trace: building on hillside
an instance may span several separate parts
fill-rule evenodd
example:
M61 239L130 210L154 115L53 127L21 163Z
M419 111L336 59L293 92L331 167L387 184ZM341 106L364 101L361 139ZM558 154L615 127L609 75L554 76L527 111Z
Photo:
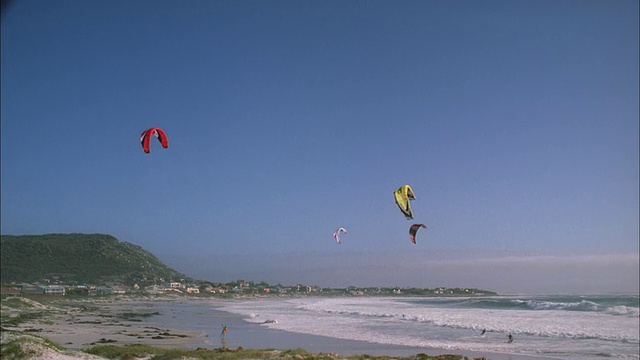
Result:
M113 293L113 288L109 286L98 286L96 289L96 294L105 295L112 295Z
M165 292L165 287L157 285L149 285L151 286L146 286L144 291L148 293L155 294L160 294Z
M73 285L75 286L70 286L66 287L66 294L73 295L89 295L89 288L85 285Z
M200 292L198 287L190 286L189 285L186 289L186 292L189 293L195 294L199 294Z
M46 295L50 295L65 296L66 294L65 288L64 286L56 285L46 285L44 286L39 286L38 288L42 294Z
M14 288L6 288L2 287L1 289L0 287L0 298L5 299L5 298L14 297L21 297L22 295L18 289Z
M118 286L111 287L113 295L114 294L118 294L119 295L128 293L130 288L123 285L120 285Z
M26 283L21 283L14 286L23 294L36 294L40 293L39 288L38 290L38 285L34 284Z
M227 292L227 289L222 287L208 287L204 290L206 291L215 294L223 294Z

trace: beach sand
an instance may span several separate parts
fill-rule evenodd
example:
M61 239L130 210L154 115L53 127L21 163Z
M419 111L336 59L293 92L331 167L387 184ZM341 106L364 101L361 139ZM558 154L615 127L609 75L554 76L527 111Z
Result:
M169 327L157 327L146 324L143 319L155 315L154 306L157 301L174 301L170 299L152 300L146 299L134 300L127 298L109 300L89 300L57 301L37 310L48 312L45 317L23 322L15 327L3 326L8 329L26 332L49 339L67 348L74 349L81 349L102 344L113 344L117 345L134 344L141 344L154 345L171 348L185 348L202 342L202 332L188 330L174 331Z
M295 333L271 329L259 324L246 322L238 315L218 310L208 311L207 316L215 319L216 329L208 331L191 330L184 326L172 327L172 321L166 320L158 322L156 318L163 319L158 310L158 305L170 302L196 301L206 301L208 305L215 305L215 301L207 300L176 298L140 298L122 297L105 300L66 300L54 302L39 310L48 312L47 317L26 321L14 327L4 327L11 330L19 330L49 339L69 349L83 349L102 344L124 345L129 344L142 344L168 348L193 349L202 348L237 347L259 349L289 349L302 348L311 352L338 353L342 355L367 354L372 355L407 356L422 353L430 355L457 354L476 358L483 357L495 360L531 360L550 359L512 354L482 353L467 351L398 346L332 338L328 337ZM227 325L229 329L224 342L219 336L219 323Z

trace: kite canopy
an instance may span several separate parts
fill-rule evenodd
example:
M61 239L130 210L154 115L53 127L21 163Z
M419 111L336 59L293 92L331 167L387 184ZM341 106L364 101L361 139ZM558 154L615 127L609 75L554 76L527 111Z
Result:
M403 185L394 192L395 201L399 208L407 219L413 219L413 215L410 204L410 200L415 200L415 196L412 188L408 185Z
M334 239L336 240L338 244L341 244L341 240L339 236L340 234L341 233L348 234L347 230L345 228L341 227L337 229L333 234Z
M151 128L144 131L141 135L140 139L143 149L145 153L150 153L150 140L151 136L155 136L160 142L163 148L168 148L168 139L165 133L162 129L158 128Z
M409 232L410 239L412 242L412 243L416 244L416 239L415 239L417 231L421 228L426 228L428 227L424 224L415 224L410 227Z

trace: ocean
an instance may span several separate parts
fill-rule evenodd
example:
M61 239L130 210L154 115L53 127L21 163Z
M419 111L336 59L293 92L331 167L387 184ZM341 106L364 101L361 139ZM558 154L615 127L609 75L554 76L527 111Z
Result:
M242 299L215 304L217 309L243 316L246 322L260 324L265 327L295 333L317 335L340 339L357 340L380 344L449 350L478 352L490 357L492 353L498 353L564 359L600 359L604 358L639 359L639 333L640 324L638 296L596 296L555 295L551 296L516 296L436 298L426 297L317 297ZM514 341L508 342L508 334L512 334Z

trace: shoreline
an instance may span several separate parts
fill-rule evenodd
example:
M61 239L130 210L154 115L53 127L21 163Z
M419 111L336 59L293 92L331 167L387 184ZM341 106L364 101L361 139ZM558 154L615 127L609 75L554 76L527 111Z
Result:
M252 349L277 349L281 350L302 348L313 353L335 353L345 356L365 354L376 356L409 356L418 354L439 355L452 354L476 358L485 358L495 360L546 360L554 358L515 354L485 353L455 349L442 349L383 344L313 335L277 330L246 321L244 317L219 309L220 303L234 300L219 299L157 298L139 298L118 297L110 299L72 299L56 300L44 305L25 299L21 300L47 313L43 318L29 320L14 326L3 326L9 330L16 330L46 338L72 350L81 350L100 345L122 345L141 344L164 348L194 350L198 348L213 349L222 347ZM179 323L180 314L169 313L173 304L205 305L209 307L197 324ZM230 328L224 343L219 336L220 326L223 322Z
M482 353L473 351L454 349L443 349L424 347L415 347L398 345L375 343L365 341L336 338L292 332L268 328L256 323L246 322L242 316L218 309L212 311L229 326L229 332L226 336L226 346L231 347L255 348L256 349L273 348L281 350L296 348L302 348L313 353L337 353L345 356L366 354L376 356L394 356L405 357L420 354L426 354L431 356L452 354L475 358L484 358L492 360L549 360L555 358L531 356L516 354L492 353ZM217 342L217 347L221 344L219 339L214 338Z

